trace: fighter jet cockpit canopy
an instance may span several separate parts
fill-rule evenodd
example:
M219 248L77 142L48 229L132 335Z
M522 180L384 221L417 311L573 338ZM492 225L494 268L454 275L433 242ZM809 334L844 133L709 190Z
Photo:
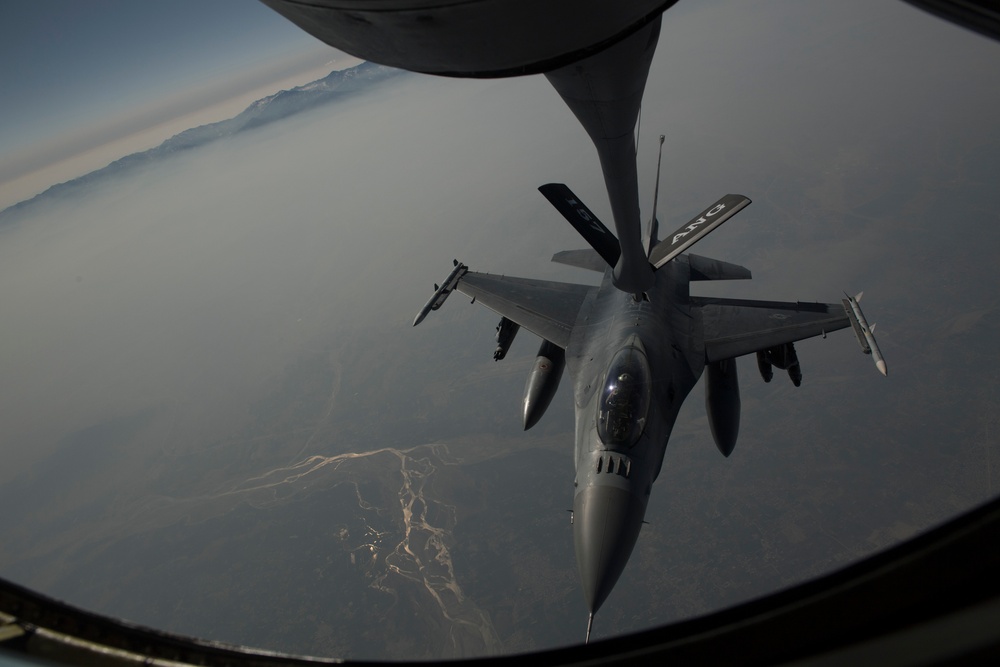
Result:
M597 430L600 440L609 447L631 447L637 442L644 428L650 403L651 385L651 374L647 357L637 337L633 337L612 359L603 386L598 409Z

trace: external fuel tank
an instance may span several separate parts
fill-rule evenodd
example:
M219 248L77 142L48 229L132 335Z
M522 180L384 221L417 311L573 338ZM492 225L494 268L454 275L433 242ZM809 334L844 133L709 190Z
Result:
M528 430L537 423L545 412L557 390L565 365L565 351L560 347L544 339L540 348L525 387L522 413L524 429Z
M739 391L737 367L735 358L707 364L705 371L706 409L711 430L716 446L723 455L727 457L732 453L737 439L739 428L741 404Z

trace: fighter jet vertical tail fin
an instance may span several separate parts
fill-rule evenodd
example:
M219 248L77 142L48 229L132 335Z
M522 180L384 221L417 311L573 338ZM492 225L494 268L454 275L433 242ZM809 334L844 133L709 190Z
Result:
M551 183L538 187L543 196L557 209L597 252L610 267L615 267L621 254L619 242L612 232L582 203L565 184Z
M660 179L662 156L662 150L665 137L660 134L659 141L659 153L657 167L652 210L647 235L646 243L647 257L651 255L658 241L658 221L657 214L658 192L660 183Z

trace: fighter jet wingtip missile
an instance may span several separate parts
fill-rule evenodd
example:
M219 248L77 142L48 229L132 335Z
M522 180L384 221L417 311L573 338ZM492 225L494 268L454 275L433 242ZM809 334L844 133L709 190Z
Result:
M431 297L417 315L413 322L413 326L420 324L427 315L433 310L438 310L448 296L454 289L461 277L468 271L468 267L460 263L455 259L453 263L454 268L441 286L436 283L434 284L435 290Z
M874 336L874 326L869 326L865 317L860 308L859 302L863 296L863 292L859 292L856 296L846 298L843 302L845 311L848 316L855 331L856 337L864 352L871 355L878 371L887 378L887 366Z

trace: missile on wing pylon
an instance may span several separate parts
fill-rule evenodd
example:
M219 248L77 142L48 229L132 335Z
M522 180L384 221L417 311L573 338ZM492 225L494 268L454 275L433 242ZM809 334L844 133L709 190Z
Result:
M457 284L459 280L468 270L467 266L453 259L454 268L440 287L435 284L435 292L414 319L413 326L418 325L431 311L439 309L448 296Z
M502 317L500 322L496 328L497 333L496 338L498 345L494 353L494 360L498 361L504 358L521 326L505 317Z
M863 292L859 292L856 296L847 298L842 300L846 312L851 322L857 338L865 354L871 355L879 372L887 377L887 366L873 334L874 326L869 326L864 315L859 306L859 302L863 296Z

